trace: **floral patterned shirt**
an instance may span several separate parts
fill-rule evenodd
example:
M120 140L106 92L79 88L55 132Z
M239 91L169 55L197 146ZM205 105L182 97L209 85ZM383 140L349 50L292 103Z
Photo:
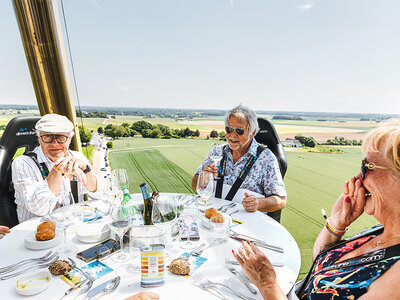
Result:
M250 190L268 197L272 195L287 196L283 180L280 171L278 162L274 154L269 149L265 149L256 161L242 184L240 188ZM224 184L233 185L251 155L255 156L257 153L257 149L260 144L253 138L250 146L245 154L235 163L233 162L233 158L231 150L229 146L225 147L225 154L227 158L224 180ZM210 157L216 150L213 149L208 155L204 162L200 165L195 174L199 174L205 165L213 163Z

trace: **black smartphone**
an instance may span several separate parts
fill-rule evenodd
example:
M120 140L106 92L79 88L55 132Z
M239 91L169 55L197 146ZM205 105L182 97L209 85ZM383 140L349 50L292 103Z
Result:
M86 262L89 262L94 260L103 258L108 255L120 249L120 243L112 239L109 239L97 245L91 247L81 252L77 253L77 257L81 259Z
M198 226L196 222L192 222L189 227L185 224L181 224L181 234L180 239L183 240L199 240L200 238Z

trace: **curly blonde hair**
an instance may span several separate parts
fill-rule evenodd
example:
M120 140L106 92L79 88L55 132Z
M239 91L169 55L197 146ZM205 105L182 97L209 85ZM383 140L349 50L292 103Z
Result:
M400 119L390 119L368 133L363 144L363 149L364 153L371 152L377 152L381 153L384 159L391 168L400 176Z

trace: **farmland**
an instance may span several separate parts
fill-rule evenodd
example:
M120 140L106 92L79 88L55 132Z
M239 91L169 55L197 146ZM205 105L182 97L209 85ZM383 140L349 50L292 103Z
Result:
M282 214L282 223L295 238L301 251L302 260L301 277L308 272L311 263L312 249L316 236L324 225L324 220L321 216L321 207L329 212L334 202L342 191L344 181L358 173L362 156L361 147L343 147L344 154L330 154L312 153L301 151L287 151L288 170L284 179L288 194L288 203ZM152 190L156 190L160 192L175 192L194 193L190 185L193 174L209 151L211 141L191 139L179 140L159 140L135 138L114 141L115 149L110 152L110 159L112 168L127 168L130 181L130 192L139 192L139 184L146 181ZM374 219L368 216L363 216L349 228L348 235L353 234L376 223Z

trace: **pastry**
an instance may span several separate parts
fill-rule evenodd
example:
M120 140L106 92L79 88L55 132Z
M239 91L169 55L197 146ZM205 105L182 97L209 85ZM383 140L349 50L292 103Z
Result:
M72 270L72 266L71 265L68 261L62 260L57 260L50 264L49 269L50 272L55 275L66 275Z
M177 258L171 262L169 268L172 273L180 275L185 275L189 274L191 270L188 261L182 258Z
M206 217L210 219L210 218L216 214L219 214L218 210L214 208L208 208L207 210L206 208L205 215Z
M44 228L37 232L35 236L38 241L44 241L53 239L55 236L55 231L49 228Z
M56 225L53 223L49 221L46 221L38 225L37 230L37 231L41 231L41 229L48 228L53 229L51 230L55 230L56 229Z
M212 223L213 222L216 223L223 223L225 220L223 216L219 213L215 215L211 218Z

